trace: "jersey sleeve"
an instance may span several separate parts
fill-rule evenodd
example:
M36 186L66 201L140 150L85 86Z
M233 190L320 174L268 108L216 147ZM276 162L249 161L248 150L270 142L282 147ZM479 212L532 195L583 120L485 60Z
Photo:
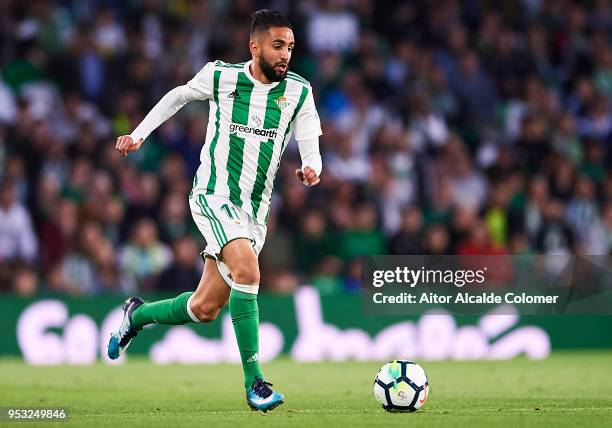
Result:
M209 62L185 85L193 97L200 100L205 100L213 98L213 86L214 62Z
M307 140L297 140L300 155L302 162L302 172L306 166L310 167L314 170L317 175L320 175L322 170L322 161L319 149L319 142L318 138Z
M309 140L314 139L322 135L320 120L314 101L311 88L309 88L306 98L295 120L295 137L297 141Z
M196 100L205 100L213 97L213 80L214 64L209 62L186 84L175 88L168 92L152 109L134 131L130 134L134 142L140 139L144 140L156 129L164 122L182 108L186 103Z

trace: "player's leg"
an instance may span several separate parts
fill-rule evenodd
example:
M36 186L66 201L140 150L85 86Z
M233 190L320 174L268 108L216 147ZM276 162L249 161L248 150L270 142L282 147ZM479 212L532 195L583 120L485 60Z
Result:
M222 246L226 243L227 235L231 236L240 233L240 229L235 228L233 222L223 225L224 217L219 217L220 205L223 201L217 198L208 202L205 195L191 193L189 200L189 206L195 223L208 245L202 254L207 254L202 278L195 292L186 292L172 299L142 305L134 309L132 317L133 326L138 329L147 324L155 322L162 324L183 324L191 321L196 322L209 322L216 318L219 311L227 302L229 294L229 287L223 279L217 267L215 258L220 253Z
M215 320L223 307L228 303L231 289L220 273L215 259L206 255L205 260L205 266L203 275L199 285L189 301L188 309L195 318L200 322L207 323Z
M191 322L209 322L215 319L222 307L227 303L229 296L229 288L221 276L213 259L206 258L202 276L195 292L185 292L174 298L148 303L137 297L128 298L123 306L124 316L122 323L117 331L111 334L108 346L108 354L111 359L116 359L129 345L139 330L146 325L154 323L170 325L179 325Z
M229 301L229 307L241 357L245 379L245 389L249 389L256 377L263 377L259 366L258 355L259 346L258 328L259 318L257 302L257 296L259 284L259 269L257 257L249 240L240 238L232 241L223 248L221 255L224 262L228 267L233 279L233 283Z
M178 325L190 322L210 322L216 318L220 310L228 301L230 289L222 278L218 270L214 259L206 257L202 276L195 292L185 292L174 298L143 304L133 311L131 318L132 324L135 328L140 328L147 324L156 323L170 325Z
M184 293L174 298L156 302L146 303L137 297L130 298L123 304L124 314L123 321L119 329L111 335L108 347L108 354L111 359L117 358L129 345L131 340L143 326L152 323L178 325L190 322L211 321L218 312L217 306L221 307L227 302L229 289L219 272L215 260L206 258L202 278L195 293L191 292ZM208 204L203 195L196 195L192 194L189 199L189 203L193 219L207 243L204 253L217 256L225 242L226 235L222 224ZM228 233L239 233L232 224L226 225Z
M222 249L221 257L231 273L233 282L229 300L229 307L236 338L241 358L245 381L245 388L247 392L247 401L253 410L268 411L283 403L284 397L270 388L271 384L265 382L259 363L259 313L257 301L257 297L259 286L259 268L257 256L249 239L240 238L231 241Z

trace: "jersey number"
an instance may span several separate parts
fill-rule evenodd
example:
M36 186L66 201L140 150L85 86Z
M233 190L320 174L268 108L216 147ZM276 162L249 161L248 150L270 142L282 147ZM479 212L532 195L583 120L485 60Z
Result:
M239 216L235 208L236 207L231 206L231 207L227 204L223 204L220 208L224 211L230 220L240 219L239 218Z

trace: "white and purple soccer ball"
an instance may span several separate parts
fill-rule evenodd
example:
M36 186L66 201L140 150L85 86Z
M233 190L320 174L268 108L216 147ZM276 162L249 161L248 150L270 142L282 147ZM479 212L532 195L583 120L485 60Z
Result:
M414 412L422 407L426 402L429 392L429 384L428 379L422 367L412 361L404 360L395 360L385 364L378 373L374 381L374 396L384 409L390 412Z

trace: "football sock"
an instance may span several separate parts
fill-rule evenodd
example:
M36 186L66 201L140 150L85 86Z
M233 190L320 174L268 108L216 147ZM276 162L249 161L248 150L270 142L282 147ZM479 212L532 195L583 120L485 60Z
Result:
M174 298L144 304L135 309L131 315L132 326L136 328L142 327L148 324L154 323L172 325L178 325L190 322L198 322L196 317L188 309L189 300L194 292L185 292Z
M230 293L229 307L235 334L241 358L245 381L245 389L248 391L256 377L264 378L259 365L259 357L258 353L259 345L259 313L257 301L257 294L258 286L252 286L235 284Z

